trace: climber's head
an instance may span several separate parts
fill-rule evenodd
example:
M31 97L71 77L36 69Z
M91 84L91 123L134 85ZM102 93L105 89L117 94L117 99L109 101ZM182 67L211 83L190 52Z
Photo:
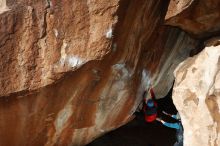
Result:
M154 101L151 99L149 99L146 104L148 105L146 106L150 108L154 107Z

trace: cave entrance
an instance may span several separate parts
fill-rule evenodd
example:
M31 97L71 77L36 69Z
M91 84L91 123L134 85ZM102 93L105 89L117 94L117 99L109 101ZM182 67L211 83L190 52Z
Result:
M176 141L176 130L163 126L160 122L156 121L153 123L146 123L144 119L144 115L143 112L139 112L134 120L123 126L95 140L91 143L86 146L173 146ZM172 114L176 114L177 112L172 100L172 88L167 95L164 98L157 100L158 104L158 110L161 111L165 111L168 113ZM162 117L169 121L170 119L167 117Z

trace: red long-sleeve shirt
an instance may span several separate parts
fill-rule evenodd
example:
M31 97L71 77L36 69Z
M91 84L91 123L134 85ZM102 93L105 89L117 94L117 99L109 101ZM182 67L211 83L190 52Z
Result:
M148 122L152 122L156 120L157 116L157 104L155 100L155 95L152 88L150 90L151 97L154 103L154 106L152 107L147 107L146 103L146 99L144 99L144 104L145 102L143 109L145 117L145 121Z

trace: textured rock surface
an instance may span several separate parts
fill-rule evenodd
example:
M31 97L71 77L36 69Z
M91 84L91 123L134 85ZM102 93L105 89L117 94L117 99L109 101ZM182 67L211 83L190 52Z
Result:
M177 64L188 56L190 51L198 47L200 41L190 37L185 33L178 29L162 25L168 5L167 1L161 0L90 0L19 0L0 0L0 113L1 117L0 124L0 145L7 146L23 146L84 145L99 136L128 122L142 99L142 94L147 85L152 84L158 98L164 96L171 87L173 78L172 73ZM210 32L211 27L207 27Z
M177 108L180 113L182 121L184 128L184 146L202 146L200 145L209 146L215 146L220 145L220 136L219 138L220 130L220 110L219 112L220 100L220 46L213 46L209 45L200 54L188 59L181 63L175 71L175 76L176 78L173 95L173 100Z
M180 62L187 58L192 50L196 49L199 45L199 41L191 38L185 33L178 29L171 29L167 27L161 27L155 34L155 36L152 36L152 41L150 46L146 51L145 61L142 61L148 64L146 68L148 68L150 72L149 77L146 79L150 80L156 96L156 98L161 98L165 96L169 91L171 88L173 84L174 79L173 72L174 70Z
M218 0L171 0L170 3L167 13L166 18L166 24L177 26L181 28L186 31L190 32L198 37L209 37L214 34L219 33L220 27L220 1Z
M0 111L1 115L0 126L0 145L15 146L13 145L30 146L35 146L44 145L48 146L57 145L83 145L89 142L98 136L110 130L117 128L131 119L132 115L139 103L144 89L145 81L141 82L141 78L143 67L142 60L145 64L150 63L142 57L143 50L149 49L148 44L152 35L154 36L165 15L166 4L163 0L159 1L150 0L150 1L141 0L135 1L101 1L97 0L87 1L78 0L52 1L46 1L42 0L38 1L13 1L7 0L7 7L4 2L3 7L8 9L0 14L0 82ZM153 66L149 66L149 70L153 72L159 63L159 62ZM158 58L162 56L162 53L153 52L154 55L159 54ZM168 28L164 34L172 29ZM162 46L157 49L163 50Z
M1 68L0 75L1 79L0 86L0 94L1 96L25 90L33 90L52 83L61 77L63 72L66 72L77 68L88 61L101 59L105 55L111 50L111 38L106 38L106 33L114 29L115 24L117 20L117 15L115 15L118 5L118 0L102 2L94 1L81 1L77 0L73 1L68 0L64 1L47 1L43 0L35 1L13 1L7 0L7 6L5 6L5 0L1 4L2 9L9 8L10 10L1 14L0 19L0 42L1 50L0 57L2 61L0 63Z

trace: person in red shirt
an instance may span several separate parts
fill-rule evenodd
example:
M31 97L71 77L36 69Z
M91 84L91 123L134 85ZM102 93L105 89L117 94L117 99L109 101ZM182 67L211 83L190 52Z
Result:
M145 103L143 108L145 120L147 122L154 122L156 120L157 116L157 108L158 108L157 104L155 100L155 95L152 88L149 89L151 98L147 100L146 98L144 99Z

